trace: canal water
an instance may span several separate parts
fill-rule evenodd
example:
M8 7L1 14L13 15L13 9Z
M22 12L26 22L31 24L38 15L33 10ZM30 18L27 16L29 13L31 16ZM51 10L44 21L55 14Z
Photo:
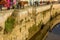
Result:
M46 40L60 40L60 24L58 24L54 27L56 28L53 28L52 32L48 32L48 37L47 35Z

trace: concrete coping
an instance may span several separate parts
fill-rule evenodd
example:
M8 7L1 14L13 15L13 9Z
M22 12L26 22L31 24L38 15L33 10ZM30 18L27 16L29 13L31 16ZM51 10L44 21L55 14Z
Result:
M19 14L22 16L23 15L28 15L28 13L32 13L33 11L33 7L31 7L29 8L24 10L20 10ZM50 5L43 7L37 7L36 9L36 13L37 13L50 9Z

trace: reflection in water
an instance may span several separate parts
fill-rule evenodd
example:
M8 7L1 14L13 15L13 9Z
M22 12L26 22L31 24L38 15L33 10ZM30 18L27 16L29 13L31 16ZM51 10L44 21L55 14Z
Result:
M47 36L46 40L60 40L60 24L57 24L53 30L51 31L53 32L48 32L48 36Z
M60 24L56 25L56 26L52 31L54 34L59 35L60 35Z

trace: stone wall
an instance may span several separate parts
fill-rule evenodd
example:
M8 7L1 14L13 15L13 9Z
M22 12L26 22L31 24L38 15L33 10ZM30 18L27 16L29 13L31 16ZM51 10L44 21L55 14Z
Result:
M1 25L3 23L4 27L5 27L5 23L7 19L10 17L12 18L12 15L14 17L15 21L13 26L15 27L13 29L11 32L8 32L8 33L4 34L4 30L5 28L3 30L1 33L3 36L1 40L27 40L27 39L29 40L34 34L37 33L37 31L39 31L41 29L41 26L42 24L45 24L50 21L50 18L51 16L50 15L51 12L50 12L50 5L44 7L37 7L35 11L35 7L31 7L27 9L24 9L24 10L22 9L21 10L18 10L18 9L15 10L15 9L13 13L10 14L7 14L6 16L3 16L4 19L5 19L4 21L1 21ZM51 14L52 16L55 15L56 9L54 9L54 13L52 9L53 14ZM48 7L46 8L46 7ZM7 17L5 18L5 17ZM42 10L41 9L42 9ZM2 20L2 19L1 19ZM35 20L36 19L36 20ZM3 22L4 22L4 23ZM3 32L3 33L2 33Z

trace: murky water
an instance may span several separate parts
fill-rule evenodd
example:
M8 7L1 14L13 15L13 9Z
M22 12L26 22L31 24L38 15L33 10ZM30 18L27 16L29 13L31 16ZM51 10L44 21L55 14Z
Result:
M59 35L60 35L60 24L56 25L56 26L52 31L54 34Z
M46 40L60 40L60 24L57 24L53 30L51 31L53 32L48 32L48 36L47 36Z

